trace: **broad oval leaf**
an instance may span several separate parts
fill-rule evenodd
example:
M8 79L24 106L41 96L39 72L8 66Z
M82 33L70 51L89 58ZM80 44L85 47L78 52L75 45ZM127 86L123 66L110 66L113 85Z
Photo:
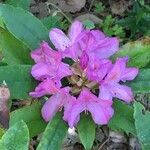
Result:
M37 150L60 150L62 145L62 143L64 139L67 132L68 128L66 124L62 119L62 115L59 113L57 113L55 117L49 122L44 132L41 140L38 146Z
M129 133L133 133L131 134L136 135L136 131L135 128L133 115L134 111L132 107L120 101L115 101L113 105L114 111L114 115L112 119L110 121L108 125L112 130L118 131L118 130L126 132L127 134Z
M4 57L5 61L8 65L25 64L33 64L33 62L30 56L30 49L28 47L18 40L11 34L7 31L1 28L0 29L0 47L2 51L2 53Z
M6 0L5 3L9 4L16 7L20 7L27 10L29 9L29 7L31 0Z
M29 133L27 125L26 126L25 122L22 121L15 124L15 125L8 129L2 137L0 141L0 148L3 148L3 150L28 150L29 142Z
M16 8L9 5L4 4L0 4L0 19L1 17L3 21L6 26L6 27L9 31L11 33L18 39L25 43L30 49L34 49L38 47L41 42L48 39L48 31L46 27L41 23L42 22L30 13L29 12L24 10L20 8Z
M144 106L141 104L137 102L135 102L134 105L134 113L135 125L138 138L139 139L141 144L142 144L142 149L145 150L149 150L150 148L150 113L149 111L145 111L143 115L143 110L145 110Z
M133 66L135 67L142 68L146 66L146 65L150 63L150 38L148 37L144 39L139 41L131 42L130 42L126 44L122 47L121 48L113 57L113 59L117 59L115 58L120 57L128 56L129 58L129 60L128 65L133 67Z
M27 125L29 129L30 138L31 137L33 137L39 134L44 131L44 130L46 126L46 124L42 118L41 114L41 110L42 106L40 102L36 102L38 103L35 103L29 106L26 106L22 108L16 110L10 113L10 121L9 123L10 127L14 125L17 122L23 120Z
M139 72L138 76L132 81L126 82L126 85L130 86L132 89L134 93L149 93L150 91L150 69L140 69Z
M29 92L33 90L35 88L36 84L35 80L32 77L30 73L31 67L30 65L13 65L11 66L0 66L0 83L5 82L10 90L11 98L14 99L21 99L28 98L29 96Z
M92 148L95 137L95 124L92 119L89 115L82 115L77 127L79 135L81 141L84 146L85 149L87 150L91 150L91 148Z

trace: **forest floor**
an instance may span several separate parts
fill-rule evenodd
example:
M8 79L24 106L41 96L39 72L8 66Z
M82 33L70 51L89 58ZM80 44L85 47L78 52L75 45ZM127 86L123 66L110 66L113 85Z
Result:
M45 17L49 16L53 16L54 22L57 22L60 27L66 32L70 24L74 20L79 20L83 22L88 29L96 28L100 29L104 32L109 36L116 36L120 39L121 45L129 41L133 41L141 39L149 35L147 29L148 24L145 23L143 28L141 27L144 19L140 17L139 24L135 25L136 18L140 12L145 10L149 4L149 1L139 0L138 2L134 0L30 0L32 1L30 5L30 10L33 14L39 18L44 20ZM136 137L120 132L111 131L106 125L102 127L97 127L96 137L94 143L93 150L142 150ZM69 130L63 145L62 150L84 150L84 149L75 130ZM136 100L142 102L146 108L150 109L150 94L139 94L134 96ZM33 150L40 138L40 136L37 138L31 140L30 150ZM18 101L12 105L19 107L25 105Z

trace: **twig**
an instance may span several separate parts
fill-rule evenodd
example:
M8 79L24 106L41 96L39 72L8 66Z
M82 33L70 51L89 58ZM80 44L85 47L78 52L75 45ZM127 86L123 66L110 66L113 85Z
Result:
M46 2L47 5L51 5L52 6L58 10L59 10L60 14L61 13L71 24L72 22L66 14L58 7L54 4L49 2Z
M109 141L109 138L107 138L100 146L98 150L101 150L105 144Z
M90 12L91 9L95 0L92 0L90 4L88 12Z

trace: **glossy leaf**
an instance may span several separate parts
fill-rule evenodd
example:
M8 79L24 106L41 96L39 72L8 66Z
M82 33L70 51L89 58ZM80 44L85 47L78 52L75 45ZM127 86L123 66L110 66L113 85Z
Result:
M60 150L61 148L61 146L67 132L68 128L66 124L62 119L62 115L60 115L59 113L52 119L53 120L49 122L43 134L43 136L38 146L37 150Z
M95 124L92 119L89 115L83 115L80 120L80 122L79 122L77 127L80 139L86 150L90 150L92 148L95 137Z
M30 13L29 12L24 10L20 8L16 8L9 5L0 4L0 17L4 22L6 26L6 27L9 31L11 33L18 39L26 44L30 49L34 49L38 47L41 42L48 39L48 31L46 27L41 23L42 22Z
M33 137L39 134L44 131L44 130L46 126L46 124L42 118L41 113L41 107L42 107L40 102L36 102L38 103L35 103L29 106L26 106L22 108L16 110L12 112L11 111L10 118L10 126L12 126L17 122L23 120L27 125L29 129L30 137Z
M3 150L28 150L29 142L29 133L27 125L26 126L25 122L21 121L17 123L6 131L6 132L2 137L0 141L0 149L2 150L3 147Z
M150 38L146 38L140 41L130 42L124 45L113 57L113 59L117 59L115 58L120 57L128 56L129 58L128 66L132 66L132 67L134 66L139 68L143 68L144 67L148 64L150 63L150 48L149 41L150 43Z
M11 98L14 99L22 99L30 97L28 93L34 89L36 85L35 80L31 77L30 73L31 67L30 65L15 65L13 66L1 66L0 69L0 83L4 82L5 81L8 86L8 87L10 90Z
M135 125L138 138L140 141L142 145L142 149L145 150L149 150L150 146L150 113L149 111L145 111L145 109L143 105L137 102L135 103L134 104L134 113ZM144 109L144 114L143 112Z
M114 115L112 119L110 121L108 125L112 130L119 131L117 130L123 131L127 133L133 133L131 134L136 135L136 131L135 128L133 115L134 111L132 107L120 101L115 101L113 105L114 111Z
M26 47L28 46L26 46L7 31L1 28L0 29L0 47L2 51L3 55L5 59L5 61L8 65L25 64L32 64L33 62L30 56L30 52L29 48Z
M135 78L135 80L128 82L125 84L131 87L134 93L149 93L150 91L150 69L140 69L138 76Z
M16 7L20 7L24 9L29 10L29 7L31 0L6 0L5 4L6 3Z

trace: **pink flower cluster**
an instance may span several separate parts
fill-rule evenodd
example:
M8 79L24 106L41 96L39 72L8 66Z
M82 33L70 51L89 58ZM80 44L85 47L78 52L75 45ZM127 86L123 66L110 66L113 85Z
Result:
M80 118L80 113L85 112L90 112L93 119L95 123L100 125L107 124L114 112L112 106L112 101L113 97L115 97L125 101L125 102L129 102L133 100L133 95L130 87L121 84L127 80L132 80L136 77L138 73L138 69L134 68L127 68L126 64L128 60L126 57L122 58L118 58L114 64L112 62L109 57L119 50L119 42L117 38L113 37L108 37L104 35L101 31L97 30L85 30L81 22L75 21L70 27L67 37L60 29L54 28L50 31L49 35L50 39L54 46L55 46L56 50L53 50L46 42L42 42L39 48L35 50L31 53L31 56L34 60L36 64L32 68L31 74L35 79L40 81L40 83L33 92L30 92L30 96L35 97L41 97L46 95L50 97L49 98L44 105L42 109L42 115L46 122L52 119L56 112L63 109L64 113L63 119L67 122L71 128L77 124ZM74 62L71 66L64 61L66 58L71 58ZM62 85L67 79L67 83Z

